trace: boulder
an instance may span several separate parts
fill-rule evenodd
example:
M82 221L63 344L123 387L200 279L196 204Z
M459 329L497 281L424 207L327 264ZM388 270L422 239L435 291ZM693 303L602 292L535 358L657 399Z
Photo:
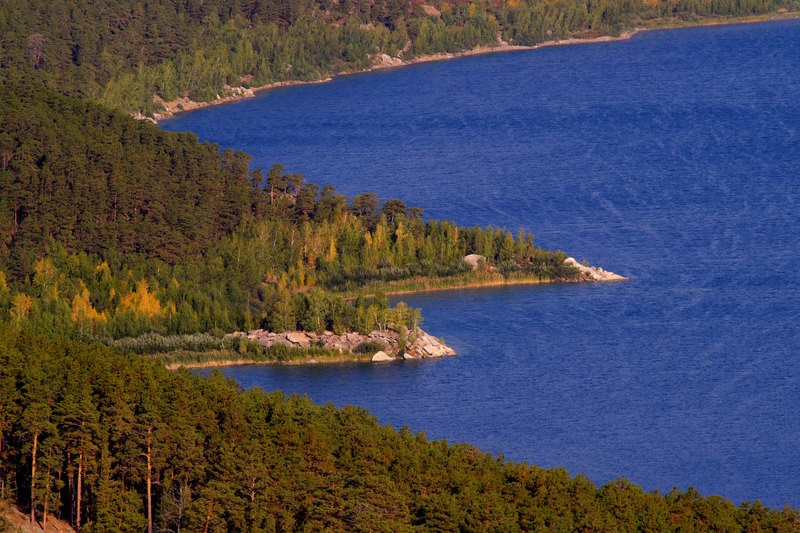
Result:
M309 338L306 334L298 331L293 331L286 334L286 339L293 344L297 344L301 346L309 346L310 343Z
M382 351L378 351L378 352L374 354L371 360L373 362L381 362L392 361L395 359Z
M427 4L421 4L421 8L426 16L432 17L441 18L441 12L435 7L431 5Z
M463 258L463 261L469 265L473 270L477 270L481 265L486 265L486 257L478 254L469 254Z
M456 355L455 351L444 344L434 337L420 330L419 336L408 348L408 352L411 358L435 358Z

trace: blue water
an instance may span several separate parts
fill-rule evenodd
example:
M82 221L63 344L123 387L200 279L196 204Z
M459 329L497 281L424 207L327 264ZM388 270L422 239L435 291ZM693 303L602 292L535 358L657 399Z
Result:
M629 283L472 290L405 297L407 303L424 308L425 328L455 347L461 356L439 361L317 367L242 367L223 370L245 385L307 394L316 401L365 406L383 422L425 432L429 437L468 442L508 458L585 474L599 484L623 476L649 490L693 487L740 502L758 499L769 506L800 505L800 53L800 20L759 24L648 32L628 41L475 57L334 79L331 83L276 90L246 101L186 114L162 125L169 130L193 130L200 138L253 153L255 167L278 162L318 183L331 183L348 195L375 190L383 200L396 196L425 209L428 216L474 224L528 228L542 246L556 248L633 278Z

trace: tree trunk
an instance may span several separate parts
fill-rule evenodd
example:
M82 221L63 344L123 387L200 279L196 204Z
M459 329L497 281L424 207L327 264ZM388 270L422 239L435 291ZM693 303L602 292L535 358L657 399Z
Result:
M181 526L182 522L184 505L185 497L185 492L186 482L182 480L179 490L179 505L178 520L177 524L176 533L181 533Z
M30 513L30 520L31 524L35 524L35 490L36 468L36 460L38 444L38 438L39 434L35 432L34 436L32 450L31 454L32 458L31 475L31 479L30 502L31 506Z
M42 531L46 533L47 529L47 524L48 510L50 493L48 485L46 490L45 495L43 511L43 516ZM50 470L48 466L47 475L47 481L49 485L50 477Z
M212 519L212 513L214 501L212 499L209 504L207 514L206 520L204 528L203 533L207 533L209 532L211 517Z
M153 533L152 503L152 491L151 487L152 477L151 467L152 469L151 453L152 431L152 426L148 426L147 433L148 433L147 440L147 451L146 455L147 463L147 486L146 490L147 498L147 519L148 523L147 528L148 533Z
M5 501L5 469L4 464L0 461L0 501ZM0 432L0 460L2 457L2 447L3 443L2 436L2 432Z
M81 527L81 515L82 493L83 462L83 454L82 450L79 454L78 464L77 481L76 508L76 520L75 522L77 531L80 531Z

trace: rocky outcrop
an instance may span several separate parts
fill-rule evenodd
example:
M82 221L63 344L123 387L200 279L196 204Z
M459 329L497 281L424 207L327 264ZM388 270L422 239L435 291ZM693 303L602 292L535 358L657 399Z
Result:
M156 121L172 117L176 113L184 111L189 111L210 106L254 96L254 89L249 87L225 85L223 89L223 95L217 94L214 100L207 102L198 102L193 100L186 95L168 102L157 96L153 98L154 102L162 107L163 111L154 114L152 119L142 116L142 119L152 120ZM135 114L133 118L139 118Z
M482 266L486 264L486 257L482 255L476 254L468 254L462 260L474 270L476 270Z
M600 267L596 267L584 266L572 257L568 257L564 262L566 264L580 270L582 278L586 281L595 281L602 282L627 280L630 279L612 272L606 271Z
M437 339L420 330L420 333L414 341L412 342L407 351L413 356L419 354L418 358L450 356L455 355L455 351L448 347L444 343Z
M355 352L359 346L369 342L371 346L382 347L372 357L373 361L385 360L434 358L457 355L455 351L439 340L419 328L416 334L409 334L406 339L401 339L400 333L392 330L376 330L366 335L354 332L349 332L338 335L328 331L318 334L313 332L297 331L278 333L261 330L254 330L246 333L242 332L234 333L230 336L242 336L257 342L266 347L282 345L292 348L300 348L317 347L340 352Z
M432 17L441 18L441 12L435 7L431 5L427 4L422 4L420 7L426 16Z
M375 69L388 68L401 66L405 64L405 63L401 58L397 57L393 57L384 53L373 55L373 64Z

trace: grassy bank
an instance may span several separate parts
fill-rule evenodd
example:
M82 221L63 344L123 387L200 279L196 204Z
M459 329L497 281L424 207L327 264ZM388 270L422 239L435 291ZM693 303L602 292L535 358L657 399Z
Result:
M280 347L286 349L278 354L271 350L261 353L253 352L244 354L230 350L218 350L203 352L180 351L156 354L150 354L150 358L162 362L168 370L176 370L181 367L188 368L204 368L245 365L284 364L321 364L365 362L371 362L371 354L361 354L318 349L292 348Z
M438 291L521 285L534 285L560 283L572 283L581 282L581 279L557 278L544 278L540 276L521 273L506 276L496 272L470 272L446 277L417 277L382 283L368 283L356 290L343 292L346 299L354 299L360 296L371 297L379 293L390 295L402 295Z
M306 347L290 347L279 344L265 346L256 341L242 337L227 336L223 338L207 334L177 335L162 335L151 333L137 337L121 339L108 343L113 347L123 351L135 353L161 362L169 369L173 370L182 366L190 368L225 366L244 364L296 364L313 363L358 362L370 361L373 353L356 353L348 350L342 351L328 349L316 346Z

